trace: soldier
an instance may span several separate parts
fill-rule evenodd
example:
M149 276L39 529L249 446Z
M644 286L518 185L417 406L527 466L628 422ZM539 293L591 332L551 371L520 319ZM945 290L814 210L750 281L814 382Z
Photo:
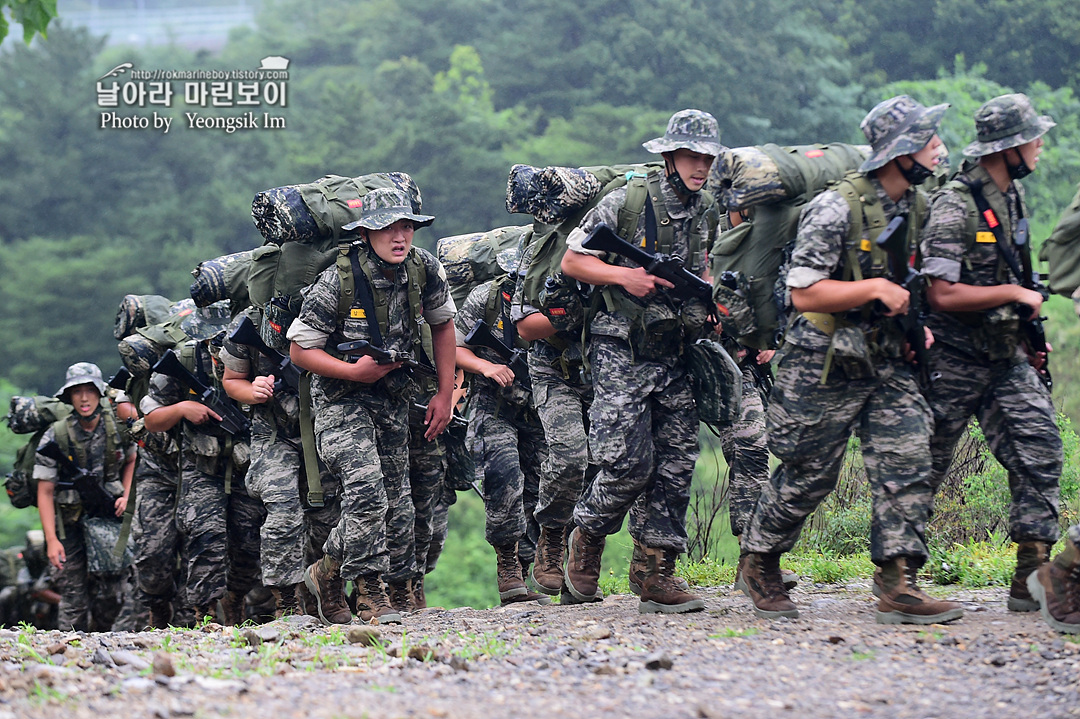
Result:
M406 358L416 356L422 348L434 360L439 385L425 412L425 439L431 441L449 424L454 377L453 302L440 264L430 252L412 246L414 229L431 225L434 217L417 214L404 192L380 188L365 195L360 219L341 228L346 231L358 229L362 238L305 292L301 313L288 330L293 362L313 373L312 392L318 453L341 483L341 518L324 545L324 556L305 571L305 583L315 597L319 616L324 623L349 623L352 617L344 598L344 580L353 580L357 593L356 610L362 621L401 622L401 615L391 606L382 580L405 584L416 573L412 506L408 492L408 409L417 387L400 360L381 365L366 354L353 363L336 350L338 343L359 340ZM388 536L392 527L407 528L406 536Z
M1044 563L1026 577L1026 586L1030 594L1039 605L1043 619L1054 629L1059 632L1074 634L1080 633L1080 525L1073 525L1067 532L1065 548L1053 560Z
M915 575L928 556L924 533L933 498L929 441L933 421L907 358L904 335L894 317L907 313L911 293L885 276L889 266L876 240L890 219L907 215L906 248L913 250L922 219L916 187L932 173L941 141L935 132L948 105L927 108L905 95L875 105L860 125L873 149L858 173L812 199L801 215L786 281L798 317L788 333L767 413L768 447L783 463L764 487L743 540L739 571L757 615L767 618L799 616L781 580L778 558L795 544L806 518L835 486L851 433L858 432L873 500L871 559L880 568L877 622L930 624L962 617L960 604L935 600L919 589Z
M257 326L259 322L258 309L250 308L233 319L219 357L224 366L223 387L230 397L252 408L251 449L253 458L245 481L249 495L262 502L267 515L260 530L260 562L263 582L273 595L275 617L299 612L297 589L303 581L303 572L308 564L305 547L321 547L340 516L338 481L315 456L305 456L301 435L300 385L293 387L276 374L276 363L256 347L233 340L233 333L246 318ZM321 494L311 504L305 462L316 462Z
M83 361L68 367L65 383L55 395L72 406L75 412L46 430L38 446L33 475L38 482L38 508L45 537L48 560L53 567L53 584L60 597L58 627L80 631L110 631L127 599L124 590L131 558L129 552L119 561L113 557L113 549L120 534L120 518L125 511L135 467L136 449L128 433L124 431L111 402L106 398L107 386L97 365ZM55 458L41 454L52 446L75 463L75 469L61 466ZM73 473L82 470L88 479L76 479Z
M1036 168L1045 133L1056 124L1047 116L1038 116L1026 95L1014 94L997 97L983 104L974 115L978 138L962 151L968 158L958 174L935 195L921 245L924 273L932 280L927 294L932 311L927 322L936 337L930 370L941 375L928 397L936 426L932 441L934 490L943 482L958 440L974 415L995 457L1007 470L1012 499L1009 523L1010 539L1018 543L1017 562L1007 602L1010 611L1035 611L1040 607L1027 590L1026 578L1048 559L1051 547L1058 538L1058 488L1064 453L1050 393L1040 381L1038 370L1047 360L1023 341L1019 319L1038 316L1045 297L1036 290L1024 288L1011 263L1022 273L1031 263L1028 243L1017 243L1017 229L1028 215L1020 179Z
M698 453L697 438L699 423L681 347L705 334L708 311L703 301L678 299L663 291L672 284L617 256L603 257L581 246L588 233L602 223L614 229L628 192L621 188L606 195L569 236L561 269L567 276L595 286L604 300L589 323L588 354L593 378L594 400L589 412L589 452L601 470L575 506L564 575L568 590L579 601L599 601L602 597L598 585L601 556L606 536L617 532L636 499L644 496L640 518L630 523L633 536L643 547L646 568L641 579L640 612L683 612L704 609L704 600L681 588L674 577L675 559L687 549L685 519L693 470ZM708 232L701 195L712 162L721 149L716 118L700 110L685 110L672 115L664 136L644 143L646 150L663 155L667 174L650 176L650 192L631 242L686 258L685 268L698 275L706 271Z
M547 598L527 590L523 573L535 556L536 531L533 516L539 484L540 468L547 454L543 427L534 407L528 376L520 378L491 348L466 345L466 336L478 321L485 321L494 335L511 349L525 343L518 339L511 317L511 300L516 283L517 249L511 247L497 255L498 266L507 274L474 287L455 319L457 348L456 353L457 365L472 376L469 392L469 432L467 441L483 481L487 541L495 549L498 591L502 604Z
M189 388L173 376L157 372L151 376L149 392L139 403L148 432L165 432L180 426L181 446L176 521L182 543L181 555L186 565L186 604L194 609L196 622L215 616L215 606L220 599L224 623L234 625L244 621L244 595L259 584L259 530L265 514L261 503L249 495L243 482L250 455L248 431L231 433L221 425L222 417L205 405L189 398ZM180 326L191 339L175 351L181 362L204 386L216 388L223 403L231 402L220 388L215 359L229 319L228 300L195 310Z

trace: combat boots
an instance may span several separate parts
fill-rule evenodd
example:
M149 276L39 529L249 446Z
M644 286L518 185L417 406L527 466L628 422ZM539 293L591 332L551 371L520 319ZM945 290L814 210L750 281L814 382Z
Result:
M164 629L168 627L173 615L172 603L167 600L157 600L156 599L147 602L148 612L148 627L156 629Z
M563 583L563 570L564 544L566 536L566 529L542 527L536 550L536 556L530 576L533 584L538 591L551 596L559 594Z
M594 602L602 600L603 595L598 585L601 566L601 559L606 537L591 535L575 527L569 536L567 550L568 557L564 573L565 586L577 602Z
M412 595L412 579L406 579L393 582L386 582L386 592L390 606L397 612L400 613L409 611Z
M704 610L704 602L702 598L681 588L679 579L674 576L676 558L678 553L674 550L642 547L646 560L646 567L641 586L640 600L638 609L639 613L683 613Z
M1039 602L1034 599L1027 587L1027 577L1048 561L1051 548L1051 544L1047 542L1032 541L1019 543L1017 549L1017 562L1010 588L1007 604L1008 611L1021 612L1027 612L1038 611L1040 607Z
M921 625L941 623L955 620L963 616L963 609L960 603L934 599L919 588L917 582L917 574L918 568L909 557L897 557L880 566L880 583L877 587L880 595L876 618L878 624L917 624Z
M796 618L800 615L795 604L791 601L783 582L779 565L780 553L748 553L741 556L737 572L742 581L741 589L752 601L754 611L757 616L767 619L774 619L782 617Z
M633 551L628 570L628 582L630 590L633 594L640 596L642 592L642 583L647 572L647 561L644 547L636 539L632 538ZM684 578L674 577L677 587L682 591L689 592L689 583Z
M424 589L424 576L420 575L412 580L412 590L410 602L410 611L414 611L427 608L426 597Z
M228 590L222 598L221 603L223 620L226 626L235 626L241 624L245 620L244 607L244 593L233 590Z
M512 601L514 597L525 596L528 592L522 574L522 570L517 551L517 543L494 547L496 555L497 569L497 581L500 600L503 604Z
M296 590L296 585L293 584L269 588L274 599L274 618L277 619L287 615L292 615L297 613L299 609Z
M1055 631L1072 634L1080 634L1080 549L1071 539L1067 539L1065 547L1052 561L1045 563L1028 576L1026 584L1031 595L1039 603L1042 617Z
M345 600L344 585L340 572L340 564L328 556L324 556L322 559L309 566L305 572L305 584L315 601L315 607L308 607L309 613L314 609L316 615L325 625L338 624L349 624L352 620L352 614Z
M358 577L354 582L356 593L356 612L362 623L375 623L379 624L402 623L402 618L399 612L393 608L388 598L380 574L370 574Z

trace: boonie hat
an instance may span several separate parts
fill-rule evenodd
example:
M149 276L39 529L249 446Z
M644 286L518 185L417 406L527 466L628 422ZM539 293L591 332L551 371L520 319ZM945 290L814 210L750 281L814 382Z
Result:
M710 113L695 109L686 109L676 113L670 118L664 136L643 143L643 147L651 153L659 154L680 149L686 149L706 155L715 156L726 148L720 143L720 131L715 117Z
M193 339L200 340L210 339L222 332L228 327L231 321L230 300L221 300L208 306L194 309L181 321L180 327L183 332Z
M405 193L393 188L378 188L367 193L362 199L362 207L360 219L342 226L343 231L353 230L359 227L371 230L381 230L402 219L412 220L417 228L427 227L433 223L435 217L413 213L411 201Z
M865 173L879 168L898 157L915 153L924 148L936 133L945 112L949 104L940 104L928 108L907 95L900 95L884 101L875 106L862 121L860 127L872 147L872 152L860 166L859 171Z
M1018 93L1003 95L992 99L983 104L974 115L978 139L963 150L965 156L973 158L981 157L1024 144L1038 138L1056 125L1051 117L1037 115L1027 95Z
M92 384L97 388L101 396L105 395L107 387L100 369L97 365L89 362L80 362L72 365L67 369L65 383L53 396L64 401L68 390L73 387L84 384Z

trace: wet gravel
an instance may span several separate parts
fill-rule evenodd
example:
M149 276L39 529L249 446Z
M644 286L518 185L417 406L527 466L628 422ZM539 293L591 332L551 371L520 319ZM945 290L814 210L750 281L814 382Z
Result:
M968 605L964 619L951 624L919 627L877 625L868 583L804 586L792 592L803 614L798 620L765 621L754 617L747 599L726 587L705 589L706 611L676 616L638 614L636 597L619 595L594 605L541 607L533 604L486 610L430 609L406 616L405 625L374 628L363 626L325 628L309 617L292 617L261 626L100 634L0 630L0 719L31 717L258 717L334 718L385 717L703 717L844 717L934 718L1063 717L1080 715L1080 644L1054 633L1033 614L1007 613L1004 589L948 592Z

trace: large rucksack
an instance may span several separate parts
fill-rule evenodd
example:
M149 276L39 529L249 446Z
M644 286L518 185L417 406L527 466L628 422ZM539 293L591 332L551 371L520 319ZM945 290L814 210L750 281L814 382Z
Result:
M73 410L71 406L54 397L42 396L15 396L11 398L9 412L4 418L12 432L16 434L31 434L29 440L17 451L12 471L5 478L5 489L12 505L17 508L24 508L37 505L37 482L33 477L33 471L36 451L42 437L48 428L55 422L65 419Z
M414 212L422 211L422 200L419 190L410 176L404 173L380 173L351 178L328 175L312 183L275 188L256 194L252 206L253 221L267 243L253 251L248 277L248 292L251 303L261 310L260 334L269 346L283 351L287 346L286 332L300 310L302 289L313 283L321 272L335 263L341 245L346 246L357 237L355 233L342 231L341 227L360 218L364 195L377 188L394 188L405 192L411 198Z
M788 259L802 210L811 199L858 167L865 158L865 147L838 144L783 147L772 145L724 150L717 158L710 175L710 183L723 206L744 213L745 221L720 235L712 247L711 264L715 300L729 313L720 317L725 330L745 345L759 349L772 349L778 346L785 325L786 291L782 269Z
M1065 296L1074 296L1080 286L1080 190L1076 195L1059 219L1051 235L1043 244L1040 250L1039 259L1048 263L1050 291Z
M440 238L436 245L436 254L444 268L453 299L459 308L472 290L479 285L498 276L503 273L497 262L497 257L502 251L526 245L530 242L533 229L531 225L501 227L482 233L474 233Z

